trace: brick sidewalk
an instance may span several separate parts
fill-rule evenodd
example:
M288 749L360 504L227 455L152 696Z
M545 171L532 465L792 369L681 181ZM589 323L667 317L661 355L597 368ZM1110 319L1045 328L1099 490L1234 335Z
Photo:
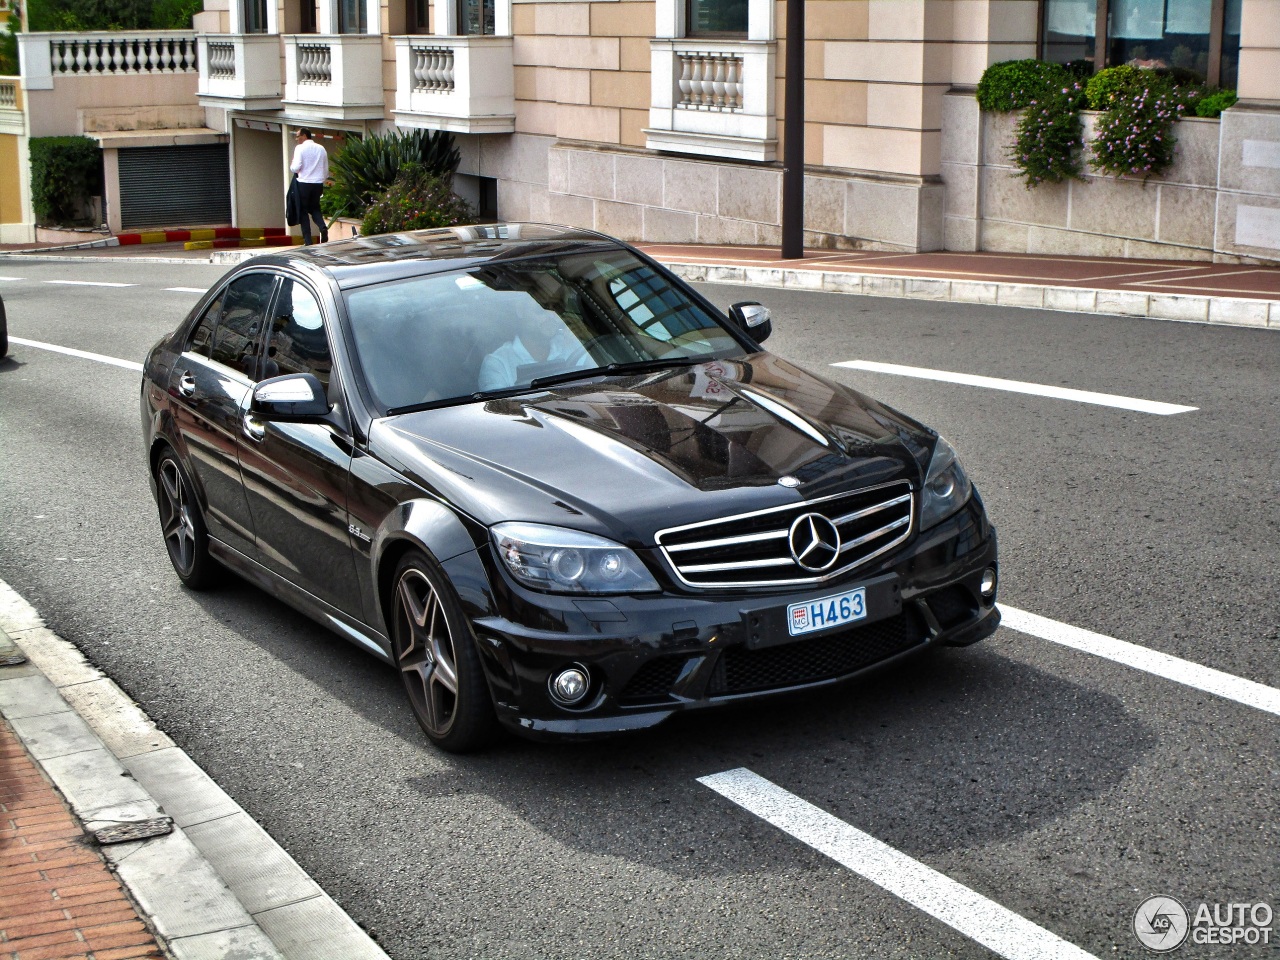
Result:
M92 960L163 960L164 955L118 882L54 788L45 779L7 723L0 719L0 960L59 960L64 957Z

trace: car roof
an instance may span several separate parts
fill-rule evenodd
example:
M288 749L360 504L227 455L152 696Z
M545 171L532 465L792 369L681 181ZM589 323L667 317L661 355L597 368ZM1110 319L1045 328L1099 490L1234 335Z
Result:
M450 227L340 240L313 246L304 246L255 258L247 263L288 264L318 268L331 276L342 289L433 273L442 272L490 262L579 251L585 248L617 248L621 242L590 230L537 223L495 223Z

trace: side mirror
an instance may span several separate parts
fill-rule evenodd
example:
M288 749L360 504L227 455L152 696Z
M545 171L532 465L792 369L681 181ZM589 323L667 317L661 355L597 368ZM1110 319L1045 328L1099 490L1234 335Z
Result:
M771 314L768 308L757 302L741 302L733 304L729 309L729 318L758 343L763 342L772 332Z
M250 412L268 420L289 421L302 421L323 418L329 413L330 407L325 388L312 373L282 375L261 381L254 387L250 404Z

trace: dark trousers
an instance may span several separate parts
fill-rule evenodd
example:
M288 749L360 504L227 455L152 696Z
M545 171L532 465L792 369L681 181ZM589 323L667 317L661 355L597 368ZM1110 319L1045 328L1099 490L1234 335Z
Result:
M297 181L300 223L304 244L311 244L311 219L315 221L319 229L320 242L328 242L327 230L320 207L320 199L323 188L323 183L310 183Z

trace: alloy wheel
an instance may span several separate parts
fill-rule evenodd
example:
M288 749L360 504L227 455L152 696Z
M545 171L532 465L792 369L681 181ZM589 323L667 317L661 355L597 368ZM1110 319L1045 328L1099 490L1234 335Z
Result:
M459 683L455 641L439 593L424 573L414 566L403 571L397 586L397 618L400 635L398 662L410 699L426 732L435 739L446 736L453 725L457 711Z
M177 464L172 458L165 458L160 465L159 475L161 494L161 514L162 532L173 563L180 574L190 575L194 567L196 547L196 532L192 514L192 506L182 477Z

